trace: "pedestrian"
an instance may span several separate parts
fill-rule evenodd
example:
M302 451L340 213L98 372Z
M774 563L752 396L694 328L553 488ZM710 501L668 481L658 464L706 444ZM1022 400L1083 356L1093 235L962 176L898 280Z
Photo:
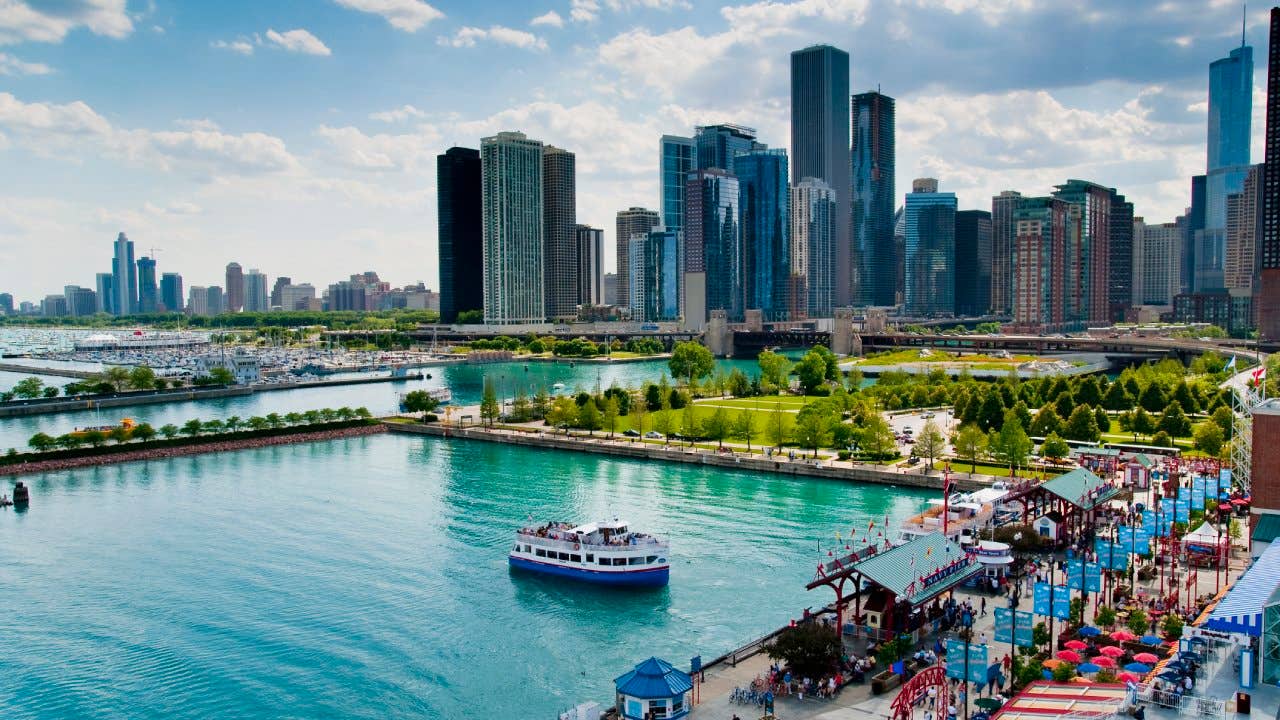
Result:
M986 598L982 596L980 604L980 616L987 616L986 602Z

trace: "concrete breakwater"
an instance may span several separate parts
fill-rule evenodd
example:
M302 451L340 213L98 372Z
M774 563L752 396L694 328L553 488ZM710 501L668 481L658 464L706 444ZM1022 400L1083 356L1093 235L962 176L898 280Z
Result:
M809 458L787 460L785 456L766 457L687 448L676 445L666 446L620 440L607 440L604 436L582 437L486 428L475 426L462 428L440 424L384 422L391 432L459 438L598 454L635 459L707 465L729 470L745 470L784 475L810 477L898 486L942 489L942 474L935 471L930 474L823 459L819 462ZM953 473L952 480L957 490L970 490L988 487L995 478L978 474Z
M386 431L386 424L376 423L299 432L295 429L284 429L277 434L261 435L220 440L213 438L191 438L188 443L126 449L124 445L102 448L105 452L0 465L0 475L22 475L127 462L142 461L201 454L231 451L290 444L316 442L378 434Z

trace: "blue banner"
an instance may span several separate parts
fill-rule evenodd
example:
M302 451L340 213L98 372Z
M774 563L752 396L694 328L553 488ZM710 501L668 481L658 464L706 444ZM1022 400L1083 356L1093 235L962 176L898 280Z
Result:
M1229 469L1221 469L1219 473L1219 493L1223 492L1230 493L1232 486L1232 471Z
M971 645L969 647L969 681L980 685L987 681L988 654L988 649L986 645Z
M1174 502L1175 511L1174 520L1176 522L1189 523L1190 503L1189 499L1182 499L1181 497Z
M1190 497L1190 508L1195 509L1203 509L1205 502L1207 486L1205 477L1195 477L1192 481L1192 487Z
M1083 563L1079 560L1069 560L1067 571L1067 587L1071 589L1098 593L1102 592L1101 569L1099 563Z
M1053 586L1052 595L1053 607L1050 611L1050 585L1046 583L1037 583L1034 590L1033 601L1033 608L1036 614L1052 616L1059 619L1068 619L1070 615L1070 591L1065 585Z
M968 644L968 680L973 683L984 684L987 680L988 658L987 645ZM946 661L946 676L955 679L966 679L965 672L965 659L966 644L961 640L950 638L946 641L947 656Z
M1033 644L1032 639L1035 619L1030 611L1016 611L1016 627L1014 620L1015 612L1007 608L996 608L994 614L995 618L994 639L998 642L1013 642L1016 634L1016 645L1029 647Z

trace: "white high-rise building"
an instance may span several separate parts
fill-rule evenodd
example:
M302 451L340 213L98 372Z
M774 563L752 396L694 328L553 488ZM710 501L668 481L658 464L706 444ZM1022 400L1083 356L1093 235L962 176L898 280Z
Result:
M542 323L546 320L544 283L543 144L518 132L503 132L481 140L482 174L482 227L484 270L484 322L499 325Z

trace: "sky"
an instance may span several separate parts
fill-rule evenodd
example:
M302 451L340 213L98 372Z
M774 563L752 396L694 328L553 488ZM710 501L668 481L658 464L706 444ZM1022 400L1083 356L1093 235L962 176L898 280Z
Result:
M95 273L109 270L112 240L124 230L142 255L155 251L160 272L181 272L187 285L220 285L227 261L322 287L368 269L397 286L421 281L437 289L435 157L451 145L478 147L481 137L512 129L577 153L579 222L605 228L606 267L611 269L615 212L631 206L658 207L658 142L662 133L690 135L695 125L729 122L755 127L770 146L789 146L789 52L818 42L849 51L853 93L878 88L897 99L897 191L907 193L912 177L934 177L967 208L990 209L990 197L1007 188L1038 196L1070 177L1117 187L1149 222L1171 222L1189 203L1190 176L1205 171L1208 64L1240 44L1241 5L1221 0L748 0L542 0L470 2L403 0L0 0L0 291L34 301L71 283L92 287ZM1255 49L1253 161L1261 162L1269 8L1254 3L1247 12L1247 39Z

